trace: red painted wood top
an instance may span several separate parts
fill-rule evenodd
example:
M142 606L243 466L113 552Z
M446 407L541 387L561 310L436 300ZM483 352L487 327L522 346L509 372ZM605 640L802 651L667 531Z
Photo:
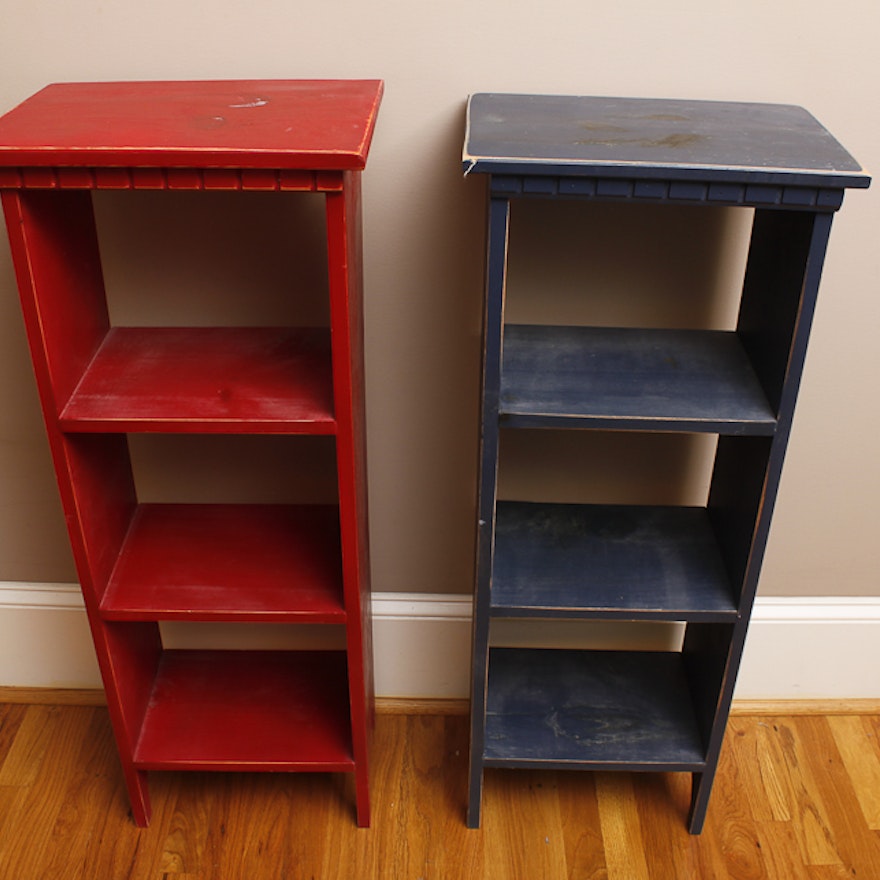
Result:
M35 166L249 168L339 170L364 168L384 85L380 80L237 80L233 81L200 81L65 83L49 85L0 118L0 166Z

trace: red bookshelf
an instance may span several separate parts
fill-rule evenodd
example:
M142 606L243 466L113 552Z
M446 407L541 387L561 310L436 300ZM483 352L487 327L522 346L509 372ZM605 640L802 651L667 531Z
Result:
M146 826L150 817L148 770L328 771L354 774L357 824L370 824L368 743L373 714L365 460L360 187L382 91L381 81L72 82L48 86L0 119L0 188L28 337L66 518L135 821ZM280 199L316 192L324 198L330 322L324 327L116 326L110 318L92 196L103 189L123 190L266 192ZM184 503L139 498L127 437L138 434L327 435L335 442L337 499L329 504ZM267 651L166 649L159 622L168 621L301 624L345 629L345 649Z

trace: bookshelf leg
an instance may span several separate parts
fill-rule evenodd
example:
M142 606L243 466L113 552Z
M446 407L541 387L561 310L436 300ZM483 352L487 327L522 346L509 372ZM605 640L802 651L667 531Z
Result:
M355 772L356 803L357 821L358 827L366 828L370 826L371 820L371 814L369 788L368 770L363 764L359 764Z
M126 771L126 782L134 821L138 827L146 828L149 824L152 811L148 786L148 775L146 771L139 771L132 767Z
M482 766L477 766L475 761L475 765L471 771L469 793L469 801L467 813L467 827L475 829L480 827L481 819L481 809L483 778L483 771Z
M705 820L715 772L706 772L694 773L692 779L692 793L690 810L688 818L688 829L690 834L695 835L701 834Z

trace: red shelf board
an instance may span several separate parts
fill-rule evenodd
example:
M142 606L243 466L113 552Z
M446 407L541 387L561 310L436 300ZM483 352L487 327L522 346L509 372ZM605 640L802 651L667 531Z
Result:
M332 505L265 505L143 504L138 507L100 606L103 617L114 620L167 620L260 621L345 624L338 508Z
M56 83L43 89L0 119L0 166L182 167L193 168L219 167L330 170L361 169L365 166L383 88L381 80L223 80L207 81Z
M134 753L134 765L142 770L319 771L352 772L354 767L348 706L348 692L345 655L341 652L208 651L163 651L147 712Z
M300 433L333 434L335 429L329 330L322 328L245 328L223 327L190 328L126 327L110 330L59 417L63 431L168 432L205 432Z

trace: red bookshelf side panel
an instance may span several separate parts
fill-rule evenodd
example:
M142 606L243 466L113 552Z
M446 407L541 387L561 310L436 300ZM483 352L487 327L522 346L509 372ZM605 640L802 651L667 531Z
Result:
M105 619L138 620L152 619L345 623L346 617L343 598L338 509L333 505L263 505L141 504L136 513L100 608Z
M103 277L90 192L85 191L30 190L19 192L3 191L3 204L28 337L44 410L48 418L55 418L59 407L66 401L110 326L105 297Z
M127 438L119 434L95 434L61 435L53 424L48 436L56 449L57 474L72 547L82 590L88 609L93 609L103 595L122 548L137 506L136 490L131 469Z
M327 771L350 772L354 769L347 697L346 662L344 652L278 651L173 651L164 651L134 758L135 766L147 770L171 769L249 771Z
M333 434L335 429L329 331L321 328L125 328L111 329L62 412L61 424L64 431L81 431L221 433L231 430L259 433L302 433Z

